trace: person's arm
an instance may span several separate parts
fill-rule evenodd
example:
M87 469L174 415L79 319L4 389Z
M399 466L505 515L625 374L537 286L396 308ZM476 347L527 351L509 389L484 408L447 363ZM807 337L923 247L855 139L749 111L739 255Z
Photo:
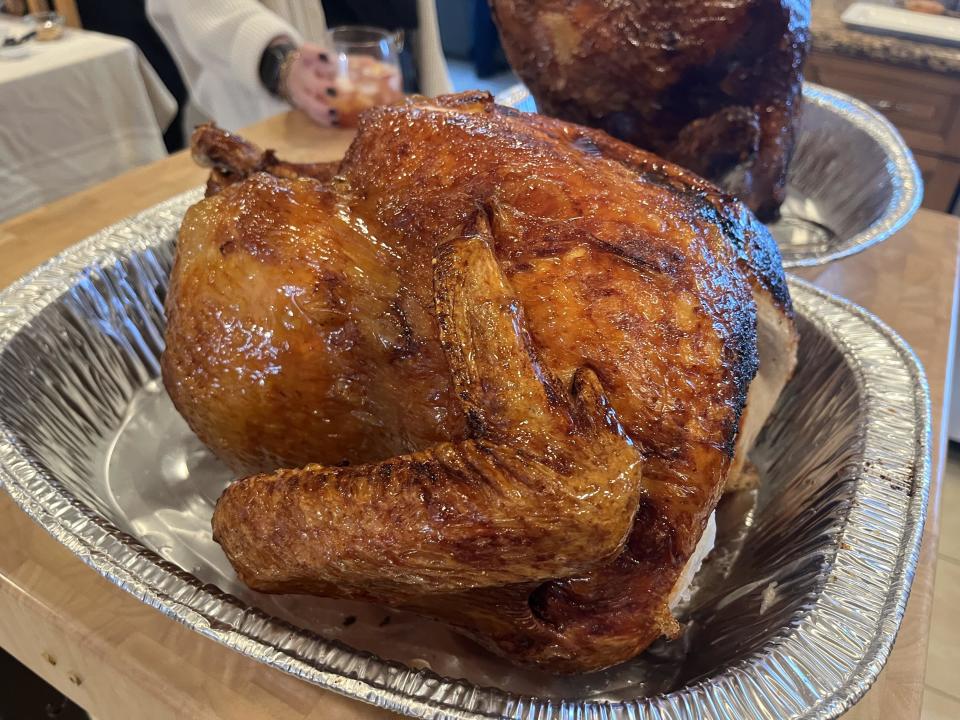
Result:
M332 125L337 119L337 111L329 105L329 101L338 94L335 84L335 67L326 47L306 42L297 47L286 36L274 40L262 54L259 67L259 76L262 85L272 94L306 113L315 122L322 125Z
M191 88L201 87L200 77L207 73L230 78L251 93L276 94L285 89L285 99L304 111L316 122L329 125L334 118L326 101L332 88L333 68L322 47L303 42L300 36L290 24L255 0L147 0L147 11L152 23L177 58ZM277 87L267 87L262 76L265 53L273 45L287 43L297 48L287 63L281 56L278 60L285 76Z
M173 34L177 44L187 51L200 69L209 68L218 72L230 71L245 87L260 88L259 69L261 55L268 45L277 38L287 36L298 46L301 41L295 29L284 20L254 0L147 0L147 10L151 19L167 40Z

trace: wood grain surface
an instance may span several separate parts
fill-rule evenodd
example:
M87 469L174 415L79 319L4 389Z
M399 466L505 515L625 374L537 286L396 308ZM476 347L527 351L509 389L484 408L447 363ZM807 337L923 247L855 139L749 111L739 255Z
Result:
M22 513L4 493L0 493L0 645L100 720L212 718L286 718L297 719L384 718L390 714L315 687L257 663L194 633L133 598L93 572ZM920 718L937 534L940 478L945 444L942 420L954 332L959 228L958 219L922 210L907 228L887 242L851 258L799 274L870 309L912 344L927 369L934 409L934 482L922 556L905 620L892 656L875 685L847 718ZM0 224L0 286L4 286L68 246L110 224L202 182L206 174L181 153ZM243 134L293 160L325 160L338 158L349 144L350 132L315 128L299 114L290 113L259 123Z

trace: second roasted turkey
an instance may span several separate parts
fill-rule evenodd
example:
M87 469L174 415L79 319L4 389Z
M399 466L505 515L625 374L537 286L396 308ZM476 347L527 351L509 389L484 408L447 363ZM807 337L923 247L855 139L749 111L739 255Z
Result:
M511 659L557 672L587 672L628 659L678 628L670 609L727 478L741 474L747 452L794 367L796 344L790 302L776 245L749 211L698 178L598 131L497 107L486 94L470 93L431 99L418 98L367 112L341 164L291 165L209 125L194 134L194 155L213 168L206 198L190 209L183 222L168 298L163 380L178 409L203 441L244 476L220 497L213 532L242 579L256 590L357 598L413 610L450 622Z
M655 152L707 178L744 201L764 222L776 219L786 194L786 182L800 116L802 68L809 40L810 0L490 0L508 60L530 89L543 113L602 129L619 138Z

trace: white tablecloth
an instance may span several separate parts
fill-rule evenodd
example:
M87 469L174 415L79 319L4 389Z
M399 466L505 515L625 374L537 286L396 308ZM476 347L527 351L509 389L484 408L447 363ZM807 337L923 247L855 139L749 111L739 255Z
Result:
M176 102L134 44L123 38L70 29L60 41L28 43L26 56L17 58L0 56L0 221L166 155L161 135L176 113ZM12 22L0 17L0 38Z

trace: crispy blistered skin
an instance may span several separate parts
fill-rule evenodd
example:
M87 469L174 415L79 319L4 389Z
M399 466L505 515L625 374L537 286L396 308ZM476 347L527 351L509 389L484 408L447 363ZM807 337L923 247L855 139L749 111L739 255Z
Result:
M183 223L169 294L164 382L177 407L204 442L240 472L259 473L228 488L214 514L215 535L243 580L259 590L360 598L414 610L449 621L515 661L562 673L597 669L627 659L676 629L667 600L718 499L731 466L747 452L736 440L747 419L761 425L768 408L743 412L757 385L758 337L770 337L781 370L791 365L792 312L775 244L751 213L698 178L596 131L497 107L485 93L414 99L365 113L354 142L331 180L288 176L250 163L223 168L234 181L190 209ZM205 158L213 138L223 158L249 155L238 139L206 133L193 150Z
M315 465L251 477L230 487L218 503L213 521L215 536L245 582L257 590L337 594L388 599L544 580L583 573L619 554L629 533L641 494L641 454L624 433L590 369L575 373L570 399L540 365L528 337L522 311L489 246L484 221L479 233L439 246L434 271L440 338L449 362L455 390L474 429L473 438L366 465L340 468Z
M490 0L509 62L534 94L540 109L549 115L599 128L619 138L652 151L707 178L743 200L763 220L775 219L785 196L787 171L793 152L801 99L802 67L809 41L810 0L513 0Z

